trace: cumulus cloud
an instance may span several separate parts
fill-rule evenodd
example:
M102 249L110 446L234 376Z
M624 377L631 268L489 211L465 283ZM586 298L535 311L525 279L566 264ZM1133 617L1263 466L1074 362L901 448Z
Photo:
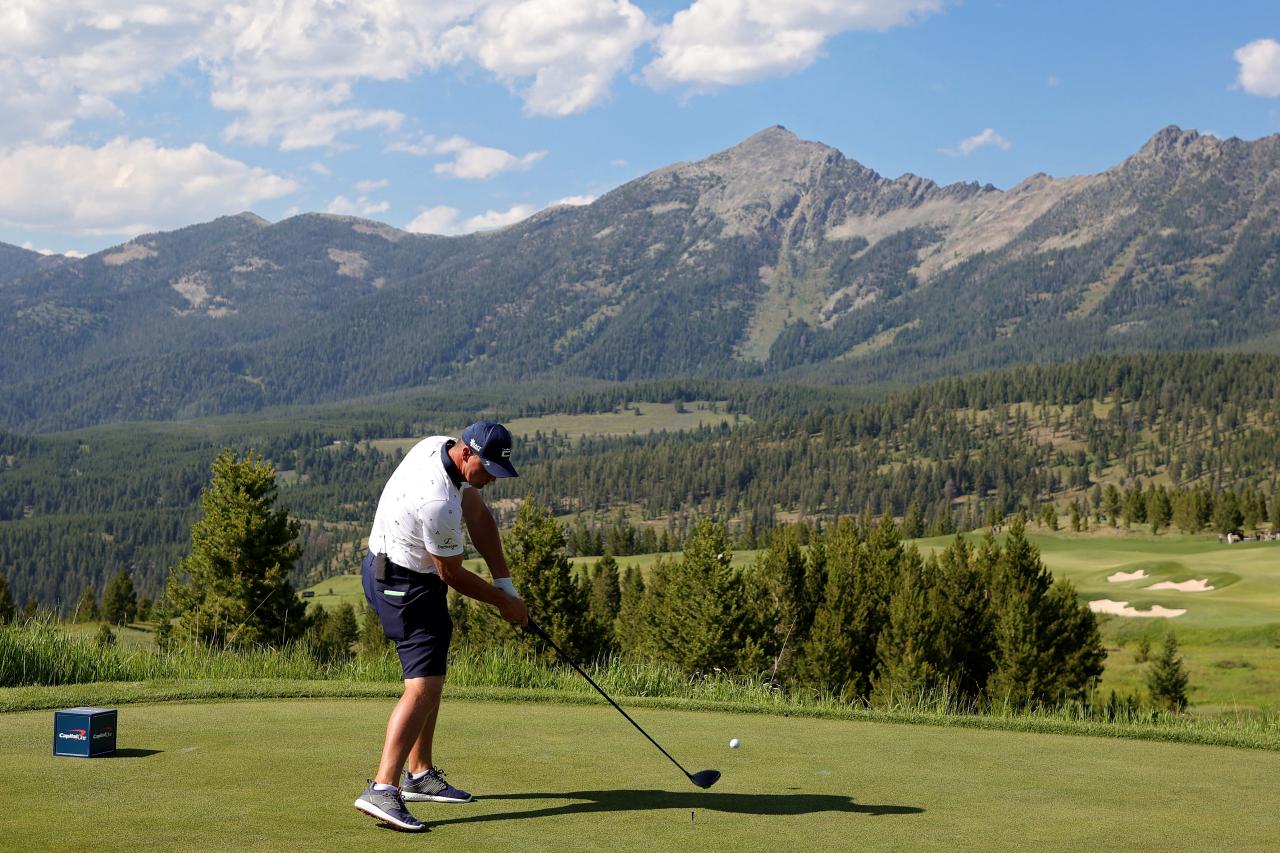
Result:
M657 40L658 56L644 68L643 77L653 87L687 86L702 89L741 84L802 70L820 57L826 40L849 30L882 30L915 22L942 9L945 0L878 0L874 2L846 2L839 0L697 0L688 8L675 14L670 24L662 28Z
M533 152L519 157L501 149L477 145L462 137L453 137L435 146L436 153L453 155L451 161L437 164L432 168L435 173L463 179L487 179L503 172L528 170L536 162L547 154L546 150Z
M343 195L339 195L330 202L326 209L327 213L340 215L368 217L385 212L390 209L390 203L384 200L377 202L372 201L363 195L352 201Z
M120 138L99 147L38 144L0 150L0 173L6 176L0 184L0 222L28 228L46 228L93 235L134 234L185 225L197 219L239 212L263 201L287 195L298 189L296 182L221 155L198 143L184 148L166 148L149 139L131 140Z
M1254 41L1236 50L1232 55L1239 65L1237 82L1249 94L1270 97L1280 97L1280 42L1269 38L1262 38Z
M22 248L32 251L45 256L60 255L72 258L82 258L87 257L85 253L74 250L69 250L64 252L60 252L47 248L38 248L30 241L26 241L22 244Z
M425 208L411 221L405 226L405 230L416 233L443 235L451 235L460 233L459 218L461 211L457 208L441 205Z
M367 193L374 190L388 187L391 183L386 179L380 179L376 180L363 180L356 183L357 190L361 193Z
M597 197L593 195L573 195L564 197L556 201L552 202L550 206L566 205L571 206L583 206L588 205L595 201Z
M496 229L508 226L524 220L543 209L533 204L516 204L504 211L489 210L484 213L462 219L460 209L442 205L423 209L416 218L405 226L405 230L417 233L445 235L456 235ZM563 200L550 205L565 203L572 203Z
M653 37L655 31L643 11L626 0L500 0L490 3L468 23L454 28L446 36L449 49L472 59L519 91L524 100L526 113L534 115L564 116L580 112L606 99L612 80L631 63L635 50Z
M986 128L980 133L962 140L956 148L943 148L938 151L947 156L955 157L960 156L967 156L979 149L986 147L993 147L1008 151L1013 145L991 128Z
M529 114L566 115L582 111L605 98L612 83L654 31L643 12L627 0L432 0L313 2L277 0L179 0L166 4L140 4L133 0L9 0L0 6L0 108L7 116L0 130L0 144L55 138L68 132L78 118L120 115L116 97L140 92L174 74L195 70L211 79L213 105L236 115L226 138L291 148L334 145L342 133L397 127L402 118L397 112L355 101L352 86L360 81L403 81L427 71L473 62L488 70L522 96Z

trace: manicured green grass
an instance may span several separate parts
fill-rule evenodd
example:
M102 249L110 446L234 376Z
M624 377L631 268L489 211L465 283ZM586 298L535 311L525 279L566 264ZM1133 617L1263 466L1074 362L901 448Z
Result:
M61 849L404 849L408 844L471 850L1069 849L1261 849L1274 844L1273 784L1280 775L1280 753L1205 746L711 712L636 709L637 720L691 771L715 767L725 774L715 788L699 791L608 706L445 700L436 737L436 761L480 799L466 806L419 804L410 808L431 826L425 839L388 832L351 806L373 772L392 698L137 704L119 708L119 757L88 760L51 757L52 715L49 711L6 714L0 727L0 813L5 814L4 845ZM728 750L729 737L742 738L742 749Z

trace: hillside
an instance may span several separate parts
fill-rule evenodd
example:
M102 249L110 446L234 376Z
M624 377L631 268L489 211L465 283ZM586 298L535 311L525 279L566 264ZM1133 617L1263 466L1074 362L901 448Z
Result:
M679 376L793 378L842 383L900 382L1036 361L1062 361L1096 352L1237 347L1274 351L1280 338L1280 135L1249 142L1166 128L1126 161L1099 175L1057 178L1037 174L1007 191L971 183L943 187L912 174L889 180L831 148L774 126L700 162L669 166L619 187L586 207L554 207L501 231L451 238L412 235L372 221L307 213L272 225L249 213L166 233L145 235L86 259L43 262L9 246L0 280L0 428L49 431L125 419L165 419L257 410L270 405L338 401L438 383L463 374L474 380L631 380Z
M1196 496L1224 492L1238 495L1245 524L1266 526L1280 522L1279 357L1259 355L1169 354L1097 357L1061 366L1022 368L930 383L877 402L858 403L823 389L719 381L644 384L512 403L491 414L627 411L680 400L716 400L722 423L688 431L568 438L543 417L545 432L520 438L520 479L493 485L488 496L504 524L527 496L604 529L613 524L618 509L678 543L691 519L711 515L726 521L742 545L777 521L889 512L902 519L915 512L922 530L937 532L983 526L994 515L1053 506L1066 527L1073 503L1091 515L1125 512L1138 527L1149 527L1131 497L1120 511L1105 506L1108 488L1146 500L1152 486ZM153 596L187 547L197 499L214 456L223 446L258 449L281 471L281 499L296 517L307 520L298 581L334 573L361 543L383 484L407 441L392 441L459 427L481 406L478 400L441 397L403 405L173 424L111 426L52 436L0 435L0 566L19 602L31 597L68 609L88 582L100 589L120 568L130 568L140 589ZM1196 505L1196 530L1211 529L1206 505ZM1188 519L1176 514L1163 523L1176 530Z

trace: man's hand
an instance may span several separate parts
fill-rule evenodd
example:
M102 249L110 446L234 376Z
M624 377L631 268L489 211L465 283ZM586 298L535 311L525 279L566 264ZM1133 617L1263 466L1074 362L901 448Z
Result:
M504 599L498 606L502 618L508 622L522 627L527 626L529 617L527 606L518 598L506 594Z
M493 580L492 585L503 591L513 597L520 598L520 597L510 577L501 577Z

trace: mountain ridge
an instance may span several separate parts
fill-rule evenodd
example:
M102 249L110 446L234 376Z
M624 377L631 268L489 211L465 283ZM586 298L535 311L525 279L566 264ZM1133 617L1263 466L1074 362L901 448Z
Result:
M1280 136L1224 140L1169 125L1115 167L1094 175L1056 177L1037 172L1007 190L967 181L944 186L911 173L889 179L826 144L803 140L776 124L700 161L672 164L623 184L585 206L556 206L498 231L452 237L413 234L373 220L310 213L271 224L249 211L172 231L139 236L86 258L42 262L9 252L24 263L0 273L0 428L44 431L130 417L165 418L250 410L273 404L325 402L456 379L519 381L534 377L622 380L688 375L789 377L826 382L893 382L1108 351L1254 346L1272 351L1280 335Z

